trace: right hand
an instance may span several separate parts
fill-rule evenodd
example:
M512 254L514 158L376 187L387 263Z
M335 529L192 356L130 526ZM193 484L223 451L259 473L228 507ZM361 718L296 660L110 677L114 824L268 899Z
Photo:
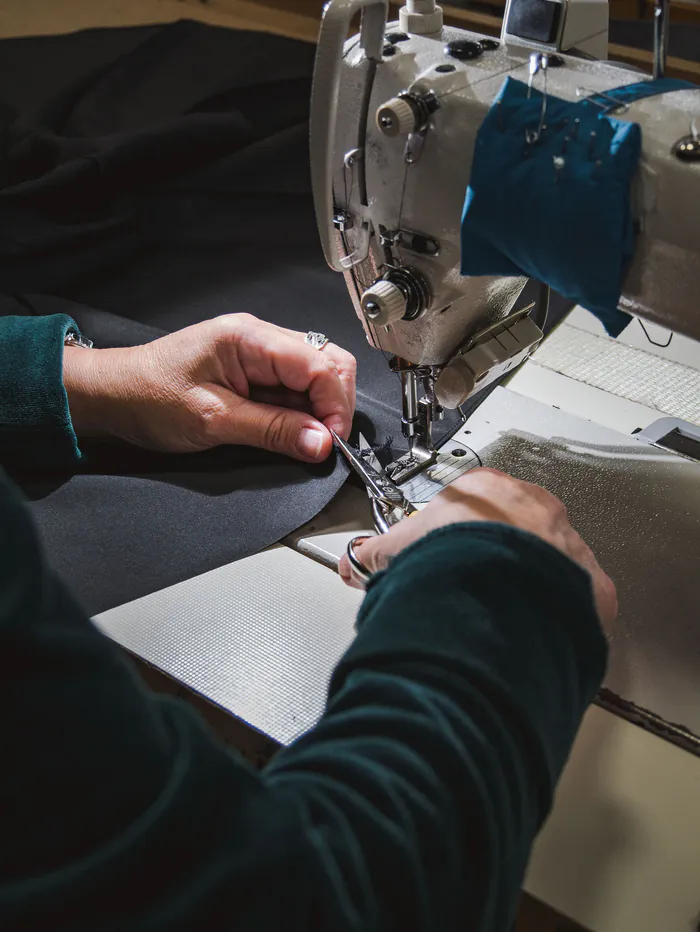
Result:
M458 479L437 496L421 511L395 525L388 534L368 538L355 548L356 554L370 573L385 570L393 557L412 543L437 528L463 522L496 522L513 526L534 534L561 551L590 574L598 614L604 627L610 627L617 614L617 598L614 584L600 566L592 552L569 522L566 509L561 501L541 487L519 480L493 469L479 468L470 471ZM344 555L339 566L340 575L348 585L362 589L362 584L353 574L348 558Z

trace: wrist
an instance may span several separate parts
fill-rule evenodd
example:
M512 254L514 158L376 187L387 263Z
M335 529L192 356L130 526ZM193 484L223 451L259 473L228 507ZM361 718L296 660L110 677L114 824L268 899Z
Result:
M133 380L129 375L131 349L87 349L77 346L65 345L63 355L63 383L66 391L73 429L78 436L89 437L123 437L126 432L129 406L129 395Z

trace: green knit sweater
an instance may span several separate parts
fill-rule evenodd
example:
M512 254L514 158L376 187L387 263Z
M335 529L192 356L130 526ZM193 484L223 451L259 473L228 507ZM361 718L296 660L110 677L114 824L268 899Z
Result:
M557 551L527 534L499 525L460 525L435 533L401 555L390 570L372 583L360 613L358 637L338 665L329 688L328 708L317 727L277 756L261 774L220 744L187 705L149 693L119 650L93 627L46 565L27 511L8 484L0 487L0 645L3 748L0 787L3 813L0 837L0 927L5 932L68 930L72 932L173 932L177 930L397 930L509 932L532 842L550 807L555 786L583 713L603 677L605 643L596 619L587 575Z
M259 773L215 739L188 705L149 693L120 650L97 631L47 565L28 512L10 484L0 478L0 698L4 710L0 775L0 928L5 932L177 932L297 930L384 932L509 932L532 842L549 810L553 791L580 722L603 676L606 653L587 574L552 547L523 532L497 524L457 525L438 531L406 550L371 584L359 615L357 638L340 661L329 686L327 709L318 725ZM15 398L2 394L2 444L19 442L26 457L50 442L64 456L76 456L53 340L61 341L65 319L14 328L14 347L3 346L3 393L14 385ZM34 371L20 390L22 366Z
M44 466L68 466L80 460L80 452L70 418L67 398L62 379L64 338L69 332L80 333L75 323L68 315L59 314L47 316L0 316L0 462L8 469Z

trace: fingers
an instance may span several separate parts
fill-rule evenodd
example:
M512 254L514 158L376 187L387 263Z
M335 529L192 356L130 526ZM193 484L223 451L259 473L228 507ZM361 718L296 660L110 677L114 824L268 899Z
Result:
M354 553L371 575L387 569L393 557L430 531L433 525L426 517L424 512L419 512L393 526L387 534L367 537L355 544ZM339 561L338 571L344 582L354 588L363 589L365 584L356 576L346 554Z
M502 488L502 480L517 482L499 471L488 469L474 469L457 479L440 493L420 512L394 526L388 534L377 537L371 537L355 547L355 553L369 572L373 574L386 569L393 557L412 543L436 528L455 523L473 521L489 521L510 523L507 511L500 506L498 493ZM356 588L362 588L363 584L355 576L348 559L345 555L339 563L339 573L346 583Z
M481 468L472 470L458 479L432 500L420 513L402 521L386 535L368 538L356 545L355 554L371 575L386 569L393 557L416 540L436 528L456 523L490 521L512 525L539 537L562 552L590 574L596 606L602 625L608 627L617 615L617 598L614 584L600 566L593 553L569 522L566 508L562 502L543 488L514 478L495 470ZM339 563L339 571L345 583L361 589L364 585L353 572L349 560L345 556Z
M307 393L294 392L288 389L282 388L263 388L251 387L249 396L250 400L261 403L280 407L296 409L310 414L312 413L309 399Z
M496 520L513 525L534 534L561 551L590 574L597 611L603 627L609 627L617 616L618 605L615 585L599 564L593 552L570 523L566 507L562 501L542 487L507 475L496 470L481 468L470 471L451 486L461 493L462 504L470 499L479 515L479 520Z
M354 413L356 405L356 371L357 367L355 358L352 354L333 343L329 341L321 352L335 362L341 382L345 390L351 412ZM283 332L304 343L306 335L300 332L277 327Z
M601 570L601 574L594 583L594 590L597 604L602 624L604 628L609 629L617 618L619 606L616 587L613 579Z
M352 588L360 589L364 588L362 584L357 578L353 572L347 554L343 554L338 565L338 573L345 584Z
M609 629L616 618L618 613L618 603L616 587L613 581L602 568L598 562L593 552L574 529L570 527L570 541L567 549L572 558L582 566L590 574L594 598L598 612L603 628Z
M364 583L356 574L352 566L347 553L345 553L339 562L338 568L338 572L344 583L350 587L355 588L360 590L364 589ZM364 566L367 566L363 558L359 556L361 545L374 538L368 536L364 538L355 538L354 551L356 556L360 559Z
M231 315L219 341L222 353L231 371L232 387L236 387L241 378L236 376L240 369L247 384L251 386L267 387L282 386L295 393L307 393L313 414L326 428L334 430L345 438L349 435L354 407L354 369L346 368L342 378L333 356L307 345L295 335L244 315ZM349 397L349 381L353 387ZM348 363L345 359L342 364L347 367Z
M221 418L220 423L228 424L228 429L219 430L219 442L252 446L288 456L304 462L320 462L327 458L332 448L332 439L327 429L312 416L304 412L242 399L236 399L235 406L228 417Z

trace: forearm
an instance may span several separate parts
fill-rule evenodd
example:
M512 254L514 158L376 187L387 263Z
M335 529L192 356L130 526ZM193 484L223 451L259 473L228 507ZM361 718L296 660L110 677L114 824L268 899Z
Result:
M78 437L127 439L133 431L130 427L131 420L139 414L138 368L130 365L134 352L132 348L89 349L73 346L66 346L63 357L63 382L67 397L73 429Z
M93 430L99 430L98 424L99 420L96 414L93 401L94 395L90 392L94 355L98 350L87 351L84 347L66 346L63 353L63 382L67 397L73 428L77 434L90 435Z
M23 931L50 924L87 927L107 909L115 929L216 929L235 916L237 929L357 929L507 932L530 844L550 804L552 790L583 711L601 677L605 650L584 574L550 548L508 530L505 540L475 527L438 533L398 558L391 571L373 584L362 611L359 634L334 676L328 710L317 727L257 775L216 742L186 707L147 694L112 643L99 635L43 564L30 520L12 493L0 484L0 511L6 531L0 562L0 646L8 668L0 684L4 705L13 710L5 742L7 765L0 773L3 797L13 800L0 845L0 862L5 878L0 925Z
M606 651L585 573L554 549L527 535L496 525L467 525L443 530L400 556L392 570L373 584L360 614L360 634L334 675L328 712L317 728L276 760L267 778L297 797L312 827L314 857L330 877L343 877L343 890L324 887L327 927L343 928L342 902L359 890L353 905L363 913L362 928L472 929L487 932L509 932L531 845L550 807L553 791L583 714L602 678Z

